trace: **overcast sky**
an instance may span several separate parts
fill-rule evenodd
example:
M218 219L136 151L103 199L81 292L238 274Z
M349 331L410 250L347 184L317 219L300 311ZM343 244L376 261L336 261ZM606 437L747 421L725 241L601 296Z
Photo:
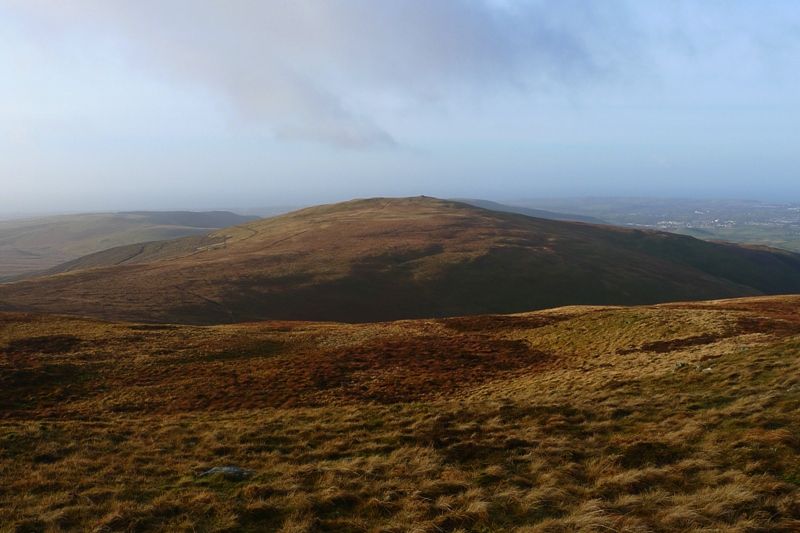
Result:
M0 212L272 205L310 203L376 195L472 196L503 200L525 197L577 195L653 195L800 200L800 3L794 0L597 1L449 0L0 0Z

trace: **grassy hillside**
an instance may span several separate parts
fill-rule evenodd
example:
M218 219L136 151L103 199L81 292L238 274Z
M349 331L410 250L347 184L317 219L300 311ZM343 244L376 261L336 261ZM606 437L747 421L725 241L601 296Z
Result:
M244 217L228 212L144 212L133 212L67 215L20 220L0 221L0 279L45 270L67 261L101 250L134 243L177 238L188 235L204 234L213 229L225 227L250 221L255 217Z
M800 519L800 297L775 297L629 308L572 307L532 313L354 325L327 323L271 322L206 327L102 322L75 318L9 313L0 315L0 528L4 531L656 531L798 531ZM228 465L242 470L210 470Z
M111 249L62 265L49 276L0 286L0 308L77 314L113 319L194 323L218 323L262 319L369 321L530 310L570 304L638 304L680 300L800 292L800 256L785 252L710 243L672 234L548 220L486 210L464 204L422 197L418 198L361 200L311 208L198 236Z

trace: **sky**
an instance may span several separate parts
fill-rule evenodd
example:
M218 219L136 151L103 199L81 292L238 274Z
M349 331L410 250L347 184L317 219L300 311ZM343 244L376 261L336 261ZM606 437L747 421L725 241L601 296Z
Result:
M0 0L0 212L237 207L308 204L372 196L426 195L504 200L559 196L675 196L800 201L800 4L794 0L530 0Z

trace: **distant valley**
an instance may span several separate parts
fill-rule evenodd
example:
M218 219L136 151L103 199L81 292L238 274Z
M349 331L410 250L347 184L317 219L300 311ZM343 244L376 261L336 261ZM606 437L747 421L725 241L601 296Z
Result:
M542 209L563 210L585 216L598 217L614 225L655 229L694 236L701 239L765 245L800 252L800 204L735 200L671 199L662 198L557 198L520 201L513 206L519 209Z
M206 233L211 230L243 223L258 218L253 216L243 216L224 211L202 212L172 211L136 211L132 212L77 214L0 221L0 280L44 270L91 253L118 246L149 241L161 240Z

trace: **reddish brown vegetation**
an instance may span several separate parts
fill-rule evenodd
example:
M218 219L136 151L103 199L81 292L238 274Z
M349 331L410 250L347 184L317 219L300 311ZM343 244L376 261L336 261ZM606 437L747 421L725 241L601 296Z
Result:
M10 357L31 355L35 354L52 355L63 354L74 351L80 344L80 339L73 335L45 335L12 340L0 352L6 354Z
M647 352L664 353L689 347L710 344L724 337L723 335L707 334L703 334L690 337L645 343L635 348L618 349L617 353L622 354L628 354L638 352Z
M462 390L497 379L531 371L553 360L545 354L529 348L525 342L498 339L477 335L452 336L411 336L405 339L382 339L354 346L336 349L288 347L278 342L228 339L231 343L226 348L175 360L169 358L135 365L121 361L111 366L102 365L103 388L110 390L140 390L139 394L113 405L115 411L179 412L199 410L230 410L275 407L341 405L345 404L405 402L452 396ZM71 390L60 387L55 390L47 389L53 367L39 365L38 369L10 374L6 394L25 394L24 390L35 387L40 408L49 403L54 413L64 409L63 401ZM124 342L145 347L146 338L125 335ZM87 365L84 372L84 380L99 379L94 365ZM62 373L68 367L60 365Z
M199 236L116 248L88 256L53 271L60 273L0 286L0 309L66 313L117 320L214 324L266 319L327 320L356 322L528 311L570 304L637 304L800 291L800 255L774 250L753 250L730 244L716 244L673 234L540 219L480 209L459 203L428 198L362 200L312 208Z
M800 438L800 334L794 334L800 298L775 298L771 316L761 300L682 307L575 309L509 317L495 316L363 325L277 322L209 327L102 323L63 317L0 315L0 530L16 531L486 531L797 531L800 526ZM197 475L225 464L248 469L244 478Z
M486 315L457 317L445 319L440 322L445 326L459 332L495 332L512 329L533 329L569 319L571 315L564 314L554 315L548 315L540 314L538 315L519 316L515 315Z
M749 316L737 318L736 329L738 333L765 333L777 336L788 336L800 334L800 316L796 315L770 314L766 316Z
M360 346L341 349L323 355L317 364L310 366L306 364L307 358L297 358L299 364L293 369L301 375L300 379L287 378L286 383L312 383L311 389L320 389L324 392L312 394L320 405L330 402L347 401L388 403L403 402L451 396L464 389L502 377L510 377L517 371L529 371L552 360L547 354L529 348L525 342L495 339L485 336L465 335L456 337L426 336L370 342Z

